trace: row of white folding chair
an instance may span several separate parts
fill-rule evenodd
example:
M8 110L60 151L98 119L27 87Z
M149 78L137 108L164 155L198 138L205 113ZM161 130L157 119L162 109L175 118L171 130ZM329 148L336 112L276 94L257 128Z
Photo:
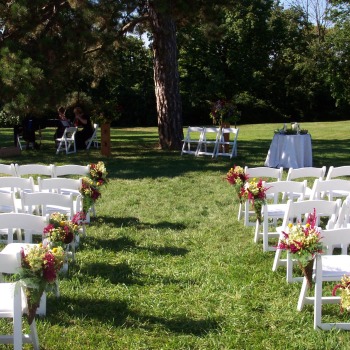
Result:
M0 318L8 318L12 320L13 328L13 333L6 335L0 335L0 343L7 344L14 344L14 350L22 350L23 343L32 343L34 349L39 350L39 343L35 321L34 319L30 326L30 334L23 334L22 325L22 316L26 311L27 306L26 303L26 299L20 282L10 283L1 282L0 285ZM20 255L0 253L0 273L15 274L20 266Z
M185 153L190 154L194 154L195 156L202 155L209 155L213 157L222 156L227 156L231 158L237 156L237 141L239 129L235 128L207 127L192 127L188 127L186 136L183 141L181 155Z
M88 165L85 166L81 165L70 164L66 165L58 165L52 164L48 165L40 164L24 164L26 165L12 164L8 165L4 164L0 164L0 174L3 174L11 176L18 177L38 175L50 177L58 177L74 175L86 176L89 174L90 166Z

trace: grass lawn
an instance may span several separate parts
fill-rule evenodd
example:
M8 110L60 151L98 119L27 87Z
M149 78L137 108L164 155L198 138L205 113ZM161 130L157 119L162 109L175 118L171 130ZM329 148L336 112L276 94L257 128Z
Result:
M300 313L296 309L301 284L286 284L285 279L285 268L272 272L273 252L263 253L261 244L253 244L254 227L245 227L237 219L238 202L232 189L224 179L228 169L233 165L263 166L274 131L280 124L241 125L238 140L238 157L231 161L226 157L214 160L209 157L180 156L180 152L168 152L157 149L157 128L111 129L112 156L108 158L101 156L98 150L80 151L76 154L56 156L52 138L53 130L43 130L42 151L23 151L19 157L1 159L2 163L85 164L103 159L109 172L110 183L102 191L102 197L96 204L97 215L92 221L76 255L76 263L69 266L69 273L60 280L61 298L48 295L47 316L36 321L42 350L120 349L347 349L350 338L350 333L342 331L317 332L313 330L313 308L309 305ZM350 142L349 138L350 122L302 123L302 127L312 134L314 166L349 165ZM325 308L325 319L347 319L348 315L338 316L339 306L334 305ZM1 147L12 143L11 129L0 129ZM3 334L8 326L2 321L0 330ZM0 349L12 348L1 345Z

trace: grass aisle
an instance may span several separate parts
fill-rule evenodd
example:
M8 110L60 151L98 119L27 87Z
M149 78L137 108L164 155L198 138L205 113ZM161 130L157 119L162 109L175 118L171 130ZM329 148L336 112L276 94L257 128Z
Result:
M302 312L295 311L301 285L285 283L285 269L280 268L277 273L271 272L274 253L263 253L261 244L253 244L253 227L245 227L237 219L238 204L232 188L223 180L227 171L233 164L254 166L263 165L274 129L280 125L241 126L238 147L239 157L233 161L226 159L213 160L208 157L196 158L187 155L180 158L179 152L163 152L155 148L157 141L156 129L112 129L112 158L105 159L96 151L80 152L76 155L55 155L50 136L44 141L47 146L40 155L34 151L26 151L16 159L6 159L6 163L12 162L69 163L83 164L103 160L109 172L110 183L102 190L102 197L96 204L97 217L93 219L77 253L75 265L70 265L69 274L60 281L61 298L49 295L46 318L38 319L37 325L41 348L46 350L115 349L345 349L350 339L348 332L313 332L313 308L309 306ZM348 122L344 123L306 123L301 126L310 130L313 138L314 166L349 165ZM339 312L337 307L329 309L329 315L333 316ZM338 130L330 141L330 129Z

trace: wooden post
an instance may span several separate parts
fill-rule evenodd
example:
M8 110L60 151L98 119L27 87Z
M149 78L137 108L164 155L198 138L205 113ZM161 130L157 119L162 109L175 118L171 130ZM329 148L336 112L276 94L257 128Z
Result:
M225 142L229 142L229 138L230 134L229 133L225 133L223 134L224 140ZM221 125L222 128L230 128L230 123L224 122L222 122ZM225 153L229 153L229 145L223 145Z
M109 157L110 155L111 157L111 151L110 132L110 124L106 123L101 125L101 154Z

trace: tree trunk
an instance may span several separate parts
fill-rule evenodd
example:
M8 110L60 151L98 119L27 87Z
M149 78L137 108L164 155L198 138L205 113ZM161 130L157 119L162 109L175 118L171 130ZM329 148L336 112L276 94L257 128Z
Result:
M149 6L149 12L152 30L153 38L154 72L155 91L157 108L158 122L159 142L161 149L181 149L183 134L181 97L179 91L179 77L177 57L176 30L175 22L171 15L165 12L156 11L154 4Z

